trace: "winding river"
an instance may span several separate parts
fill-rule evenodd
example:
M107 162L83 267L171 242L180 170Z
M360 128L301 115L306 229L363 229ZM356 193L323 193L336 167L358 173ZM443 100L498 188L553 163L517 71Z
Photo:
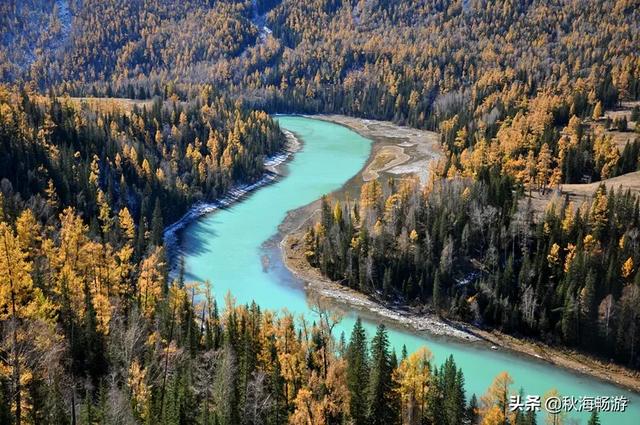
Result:
M278 227L288 212L312 202L321 196L339 188L359 171L365 163L371 148L370 141L345 127L324 121L294 116L278 116L279 126L296 134L303 143L303 147L287 165L286 176L274 183L257 190L241 201L227 208L208 214L186 226L181 233L180 246L184 255L185 277L189 280L211 280L218 300L222 302L225 294L230 291L239 303L250 303L253 299L264 309L280 310L284 308L293 313L307 315L311 321L318 317L310 310L303 285L284 267L277 245L273 242L278 235ZM562 395L583 396L611 396L624 395L631 400L625 413L602 414L601 419L603 424L619 425L640 423L640 395L580 374L561 369L540 360L503 351L496 351L481 343L466 343L447 338L415 333L403 328L390 326L389 340L398 353L404 343L410 352L425 344L432 351L437 365L452 353L464 373L468 394L482 395L497 374L506 369L514 380L513 390L523 388L525 393L541 395L555 387ZM349 313L336 327L336 338L342 331L348 337L355 320L355 313ZM374 333L376 324L374 318L363 318L369 337ZM588 414L571 414L577 423L586 423ZM542 413L538 415L538 423L545 423Z

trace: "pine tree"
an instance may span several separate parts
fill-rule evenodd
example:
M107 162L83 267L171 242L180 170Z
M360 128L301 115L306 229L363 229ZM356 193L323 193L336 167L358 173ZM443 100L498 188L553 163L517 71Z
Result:
M601 424L598 413L595 409L592 413L587 425L599 425Z
M432 303L434 310L438 313L441 307L442 302L441 285L440 280L439 273L436 273L433 282L433 286Z
M427 411L427 423L437 425L445 424L445 418L443 401L442 380L437 367L434 367L433 371L432 382L428 392Z
M382 324L378 326L376 334L371 343L371 370L367 389L368 419L367 423L373 425L385 425L394 423L395 419L392 416L389 408L391 400L390 386L392 375L391 360L389 352L389 344L385 326Z
M464 390L464 377L461 370L458 370L452 356L450 356L442 367L442 371L440 375L443 388L444 409L446 421L449 425L457 424L462 422L465 415L465 408L466 404Z
M364 389L368 388L369 370L366 335L360 318L358 317L352 331L350 341L347 350L346 357L348 366L347 371L347 384L351 395L350 408L350 415L355 425L363 425L367 424L367 397Z
M151 238L150 243L156 246L160 246L162 242L164 226L163 221L162 211L159 198L156 198L155 206L152 214L151 229Z
M478 417L479 408L476 395L472 394L466 414L469 423L473 425L477 423Z

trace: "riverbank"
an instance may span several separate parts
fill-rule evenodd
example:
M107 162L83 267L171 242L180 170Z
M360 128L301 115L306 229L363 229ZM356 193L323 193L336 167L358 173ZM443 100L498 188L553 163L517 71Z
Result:
M384 305L364 294L341 285L326 278L316 269L310 266L304 257L303 240L303 234L301 232L288 235L281 241L281 248L283 252L283 260L287 268L299 279L305 282L306 288L316 296L328 300L338 300L342 303L347 304L350 308L366 312L393 322L401 324L417 331L425 331L436 335L451 336L468 341L480 341L479 337L468 331L465 326L455 323L446 322L431 315L419 315L399 306L390 306Z
M308 117L327 121L345 126L373 141L373 145L371 155L359 177L366 181L377 178L382 174L396 177L411 174L418 176L422 183L426 182L429 176L431 162L442 157L442 151L440 143L440 135L435 132L396 125L390 122L356 118L339 115L326 115L322 114Z
M371 314L382 319L396 323L418 332L427 332L436 335L453 337L465 342L485 344L495 349L512 351L534 357L540 360L603 380L640 393L640 373L609 362L604 362L593 357L568 350L549 346L540 342L517 338L495 331L484 330L471 325L443 320L432 314L420 314L405 307L394 305L384 305L368 296L330 281L309 265L304 257L303 238L306 227L318 218L319 200L309 205L290 212L279 228L282 239L280 243L284 264L295 276L304 281L309 294ZM389 123L338 116L322 115L312 117L343 125L372 140L373 146L368 161L360 172L339 190L330 195L335 199L354 198L362 185L372 173L381 174L418 174L421 181L426 181L429 172L428 167L430 161L437 159L441 153L437 133L420 134L420 130L408 129ZM396 155L384 155L395 146L402 148L402 153L408 156L399 164L388 165L399 160Z
M286 144L282 152L266 159L264 163L265 173L263 177L254 183L237 185L230 189L226 196L217 200L210 202L201 202L194 205L177 221L164 229L163 236L163 242L167 258L171 259L170 264L170 276L175 276L179 263L176 259L180 258L182 254L180 249L179 236L179 232L192 222L218 209L227 207L240 200L257 189L272 183L278 179L284 172L283 168L287 161L291 159L292 155L301 149L302 143L293 133L283 130L286 140Z
M346 116L321 114L305 116L309 118L326 121L344 126L366 138L372 141L371 151L365 164L361 170L338 190L330 194L333 198L341 200L358 198L363 183L374 178L381 178L409 176L417 176L423 184L428 180L430 173L430 164L441 158L443 153L440 144L440 137L438 133L401 126L389 122L356 118ZM320 199L290 212L279 227L279 234L285 235L296 231L308 222L313 214L319 210Z

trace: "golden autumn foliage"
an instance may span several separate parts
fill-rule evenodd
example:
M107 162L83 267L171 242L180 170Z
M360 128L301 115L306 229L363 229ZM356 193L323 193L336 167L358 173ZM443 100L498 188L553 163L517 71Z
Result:
M163 294L164 280L164 276L161 270L163 266L162 253L162 249L158 246L147 258L142 261L140 268L140 272L137 283L138 295L138 302L143 312L147 317L151 317L155 311L155 307L162 298Z
M235 185L258 180L264 171L263 160L283 147L283 134L267 112L341 113L439 130L444 153L423 189L414 180L389 188L374 180L363 185L357 212L337 203L323 222L308 230L304 240L307 259L349 287L429 307L466 320L482 321L585 349L598 348L633 367L638 366L637 201L601 188L590 203L546 209L544 223L518 213L524 196L541 197L565 184L607 179L637 168L637 153L624 153L600 127L609 125L607 110L640 97L639 10L633 1L521 2L312 1L54 1L34 0L0 5L0 78L16 87L0 86L0 283L0 328L14 332L0 347L0 397L9 381L13 400L0 402L21 423L244 423L349 424L350 390L344 383L350 367L322 317L313 325L230 301L220 319L210 285L169 281L162 236L164 226L178 219L194 202L217 199ZM426 348L403 359L392 374L403 412L422 421L437 382L429 368L431 357ZM514 422L505 407L512 379L501 373L482 400L482 424Z
M367 182L362 186L360 198L360 205L364 214L368 209L374 209L379 208L382 201L382 188L380 184L376 179L371 181Z
M394 371L393 378L397 384L397 388L402 404L402 408L404 412L403 416L413 417L420 421L424 418L427 407L427 397L430 390L431 382L431 369L432 353L425 347L421 347L415 352L411 354L399 364L398 368Z
M630 257L623 263L621 270L621 274L624 279L629 279L634 271L634 264L633 259L634 258Z
M35 313L38 289L34 288L31 274L32 264L28 260L28 253L23 249L19 239L5 222L0 222L0 316L1 320L24 318Z
M146 421L149 417L149 411L150 407L149 402L151 396L150 389L147 383L147 371L141 367L138 361L134 360L131 364L127 381L128 386L131 392L131 397L134 410L139 416L142 421Z
M547 255L547 259L550 264L555 266L559 263L560 259L559 255L560 253L560 246L556 243L555 243L551 246L549 254Z
M509 400L511 393L510 387L513 383L511 376L506 372L501 372L495 379L487 391L481 398L481 402L480 413L482 418L481 425L500 425L508 422L511 423L515 420L515 413L509 409Z

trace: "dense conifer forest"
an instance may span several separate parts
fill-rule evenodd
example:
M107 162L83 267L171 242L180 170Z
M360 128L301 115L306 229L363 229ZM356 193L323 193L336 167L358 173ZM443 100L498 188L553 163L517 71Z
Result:
M364 186L359 202L345 206L323 200L322 219L305 235L305 253L310 263L335 280L386 301L401 301L418 308L425 307L439 314L515 334L539 337L549 342L583 349L637 368L640 361L637 344L640 337L638 322L640 300L637 239L640 222L640 200L628 191L598 189L592 201L579 205L561 198L551 204L538 220L534 220L529 205L518 210L517 196L508 178L487 172L478 182L460 178L444 179L421 191L413 180L386 187L376 181Z
M170 280L161 233L196 202L215 200L237 185L254 182L264 175L264 159L282 150L285 139L269 112L336 113L395 122L441 132L444 159L433 166L430 181L423 187L413 180L369 182L358 199L342 203L323 199L321 220L306 232L307 260L330 278L384 301L400 302L450 318L570 347L638 369L640 330L640 201L636 193L601 185L589 199L577 200L555 194L561 185L605 181L640 169L639 106L627 117L610 120L604 113L640 99L640 3L636 0L575 1L509 0L403 1L397 0L14 0L0 3L0 424L412 424L508 424L562 423L557 414L511 412L506 401L521 390L506 372L498 376L484 395L466 397L463 373L452 358L435 365L429 350L393 352L383 325L368 340L359 321L348 336L331 332L337 318L318 307L316 321L302 321L284 312L262 311L258 305L216 304L211 283ZM610 135L614 129L630 141L620 147ZM533 205L535 196L549 201L543 209ZM106 107L95 107L91 98L104 98Z

